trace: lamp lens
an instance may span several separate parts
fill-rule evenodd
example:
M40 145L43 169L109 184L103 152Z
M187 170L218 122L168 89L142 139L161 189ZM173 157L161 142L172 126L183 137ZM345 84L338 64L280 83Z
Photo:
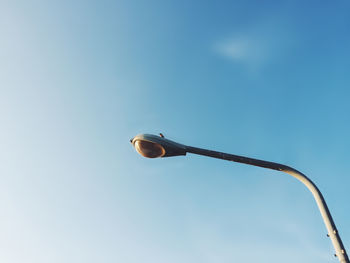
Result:
M165 153L165 149L159 144L147 141L142 140L138 140L134 143L136 151L139 153L143 156L149 158L153 158L162 157Z

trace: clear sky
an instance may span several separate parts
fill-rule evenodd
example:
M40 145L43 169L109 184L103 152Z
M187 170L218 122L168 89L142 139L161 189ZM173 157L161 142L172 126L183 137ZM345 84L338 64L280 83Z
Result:
M168 138L185 144L287 164L303 172L315 182L323 193L332 213L346 248L350 250L350 173L349 151L350 147L350 5L349 1L192 1L185 0L47 1L41 0L0 2L0 147L0 263L74 263L79 262L156 263L303 262L316 263L337 262L327 232L312 196L304 186L292 177L274 171L192 155L184 157L151 160L143 158L130 146L129 139L139 133L162 133Z

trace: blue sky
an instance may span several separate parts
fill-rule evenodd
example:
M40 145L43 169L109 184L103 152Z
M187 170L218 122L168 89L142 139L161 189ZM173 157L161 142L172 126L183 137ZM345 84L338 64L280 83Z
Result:
M313 198L306 188L292 177L273 171L192 155L184 157L149 160L137 155L128 140L139 133L162 133L168 138L185 144L287 164L303 172L313 180L324 194L346 248L350 249L349 161L350 135L350 66L349 1L220 1L51 1L33 1L7 1L0 3L0 119L2 123L0 133L0 174L2 182L0 186L0 261L12 263L23 262L118 262L122 263L229 262L282 262L338 262Z

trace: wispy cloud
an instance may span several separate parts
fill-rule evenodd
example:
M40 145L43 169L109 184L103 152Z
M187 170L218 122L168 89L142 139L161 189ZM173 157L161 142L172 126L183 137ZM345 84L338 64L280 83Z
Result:
M254 67L261 65L264 61L268 52L266 43L265 45L260 41L252 36L241 36L237 37L229 38L228 39L221 41L216 44L215 49L219 54L234 61L245 64L249 66Z
M218 40L214 44L214 51L221 56L231 60L236 63L239 63L249 68L255 69L267 64L276 59L283 57L283 55L288 53L289 49L295 45L296 38L291 27L286 24L277 23L276 19L271 18L266 21L247 28L243 28L238 32L236 32Z

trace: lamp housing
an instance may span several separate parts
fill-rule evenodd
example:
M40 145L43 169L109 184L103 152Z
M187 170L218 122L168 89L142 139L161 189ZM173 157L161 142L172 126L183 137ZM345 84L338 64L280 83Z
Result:
M186 155L186 146L167 139L163 137L155 135L149 134L141 134L136 136L130 140L133 145L138 153L147 158L151 158L168 157L175 156Z

